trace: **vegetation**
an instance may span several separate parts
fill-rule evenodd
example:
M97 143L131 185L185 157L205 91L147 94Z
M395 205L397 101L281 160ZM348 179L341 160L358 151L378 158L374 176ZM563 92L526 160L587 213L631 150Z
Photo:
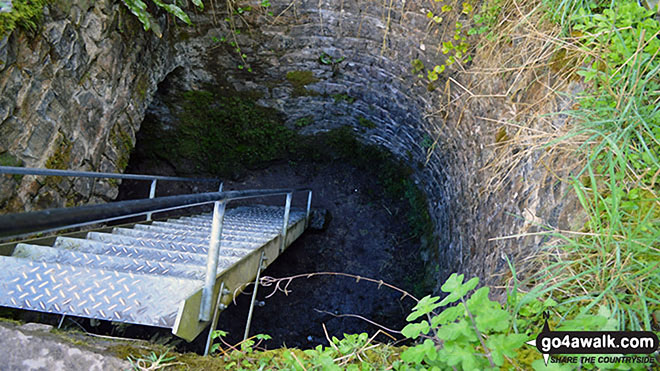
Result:
M570 141L579 143L578 150L585 159L584 167L569 180L588 217L582 230L564 232L549 230L546 235L553 239L536 259L540 269L533 274L519 275L511 263L511 284L504 305L490 300L488 286L477 289L477 278L464 283L462 276L453 275L441 288L448 296L421 298L408 318L410 324L401 331L402 336L419 341L415 345L403 348L374 343L367 334L345 335L343 339L329 338L329 344L305 351L286 349L256 352L262 336L234 346L217 347L219 359L230 368L259 369L265 366L293 370L324 369L442 369L545 368L537 350L522 345L541 329L541 313L546 310L554 313L553 326L561 329L602 330L608 329L657 330L657 318L660 314L660 266L660 207L658 195L660 139L659 38L660 28L653 12L632 1L542 0L536 9L562 30L555 54L549 64L555 72L576 71L589 86L568 114L572 117L572 132L549 145ZM388 164L373 170L374 164L386 164L377 148L357 144L351 129L343 127L313 141L295 140L296 145L286 148L292 153L323 162L314 146L323 145L333 157L374 172L390 197L406 197L415 211L409 215L411 224L421 226L413 235L426 236L432 231L424 197L410 181L411 169ZM453 18L455 32L439 48L447 56L446 63L427 69L420 60L412 60L412 72L433 82L452 64L469 62L470 45L485 39L490 43L509 42L506 36L497 33L502 24L501 15L514 5L508 0L488 0L475 10L471 2L442 6L426 15L436 24ZM294 71L286 77L300 95L307 95L305 85L315 82L311 71ZM498 145L515 140L504 126L494 136ZM596 364L583 367L645 368L642 364ZM349 100L343 95L337 95L335 101ZM309 125L304 119L296 127ZM358 119L367 128L368 122Z
M9 12L0 12L0 39L12 32L17 27L31 31L35 31L37 28L42 15L44 6L50 2L50 0L12 0L12 10Z
M152 14L148 9L148 4L141 0L122 0L122 2L138 19L142 24L145 31L151 30L160 37L162 36L162 31L158 23ZM156 7L165 11L188 25L193 25L187 13L177 5L177 2L171 3L159 0L151 0L151 3L156 6ZM192 2L197 8L202 9L204 8L202 0L192 0Z
M305 71L297 70L295 71L289 71L286 75L286 80L294 87L293 93L293 97L302 96L318 95L318 93L310 90L306 89L306 85L315 83L319 81L318 79L314 77L312 71Z

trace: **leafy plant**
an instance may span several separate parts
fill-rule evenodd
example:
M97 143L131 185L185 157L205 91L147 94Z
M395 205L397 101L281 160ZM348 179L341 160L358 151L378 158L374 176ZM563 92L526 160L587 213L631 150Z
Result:
M394 364L396 369L401 370L417 369L420 367L438 370L459 367L465 370L493 368L502 366L507 358L515 357L518 349L528 340L529 336L512 332L512 316L497 303L488 299L489 287L482 287L469 295L476 287L479 280L475 277L463 283L464 276L453 273L440 289L448 295L442 300L438 297L426 296L419 301L407 319L410 323L402 329L402 334L411 339L421 339L421 343L406 350L401 354L401 361ZM436 314L436 309L457 302L459 303Z
M147 10L147 3L141 0L122 0L122 2L138 19L142 24L145 31L152 30L158 37L162 37L162 31L159 24L151 13ZM193 25L187 13L175 3L170 3L159 0L151 0L152 3L159 8L174 16L188 25ZM202 0L192 0L194 5L201 10L204 8Z

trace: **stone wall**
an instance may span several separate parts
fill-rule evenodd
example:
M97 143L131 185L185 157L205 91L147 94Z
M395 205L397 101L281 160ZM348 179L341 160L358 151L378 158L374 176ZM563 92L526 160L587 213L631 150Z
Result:
M539 161L542 151L525 152L523 148L498 149L495 140L503 124L497 122L513 118L517 108L544 93L520 95L515 99L502 94L512 84L532 84L534 79L503 78L480 84L469 74L448 71L432 86L412 73L411 60L418 59L428 67L442 62L445 57L438 48L446 32L453 32L454 23L448 19L440 28L428 23L427 10L442 5L433 1L301 0L274 0L267 10L253 3L251 10L229 17L224 0L211 3L204 12L192 14L195 27L175 26L173 19L161 16L162 40L141 30L138 23L117 4L104 1L85 3L79 0L68 9L50 9L36 38L20 32L1 42L0 53L6 60L0 67L0 88L4 99L0 111L0 152L26 166L41 166L121 172L149 102L151 112L167 124L169 113L158 94L152 102L158 84L168 77L183 88L201 88L208 84L259 93L260 103L284 112L291 127L303 117L311 120L301 131L309 134L350 124L364 141L384 146L415 168L415 180L428 196L429 206L437 228L437 239L427 253L428 270L436 273L438 282L452 270L487 276L506 267L504 255L519 260L543 242L537 238L498 240L492 238L537 230L536 223L565 228L572 223L576 208L574 200L566 198L566 187ZM100 197L111 200L117 191L111 184L88 184L50 183L23 177L18 194L11 192L20 182L4 177L0 202L6 210L51 206ZM499 187L486 186L497 174L483 168L496 156L511 156L521 159ZM325 53L335 59L345 58L334 65L321 63L320 57ZM493 62L477 54L472 66L486 65ZM568 102L554 101L536 110L555 109ZM465 89L474 86L476 90L467 94Z
M56 2L45 9L42 27L35 33L17 30L0 41L0 157L2 165L115 172L124 170L146 107L158 81L175 67L176 59L172 57L171 48L150 33L142 32L136 20L114 1L94 1L79 0L70 2ZM0 178L0 211L9 212L111 200L117 195L117 182L82 180L74 182L64 179L27 176L23 177L4 177Z

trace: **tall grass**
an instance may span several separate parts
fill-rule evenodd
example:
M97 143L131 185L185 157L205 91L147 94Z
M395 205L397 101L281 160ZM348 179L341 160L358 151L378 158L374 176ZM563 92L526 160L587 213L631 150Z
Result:
M618 329L653 330L652 314L660 309L660 131L660 57L660 24L652 18L654 14L630 0L619 1L543 0L549 12L553 12L555 21L571 34L579 36L579 44L588 57L580 72L592 86L578 100L579 106L568 114L572 116L575 129L563 139L584 138L579 150L586 159L584 167L571 178L573 189L589 218L583 228L575 233L550 233L557 241L541 254L547 264L532 278L538 287L528 293L526 300L549 293L561 298L563 315L578 316L597 313L608 313L610 325Z

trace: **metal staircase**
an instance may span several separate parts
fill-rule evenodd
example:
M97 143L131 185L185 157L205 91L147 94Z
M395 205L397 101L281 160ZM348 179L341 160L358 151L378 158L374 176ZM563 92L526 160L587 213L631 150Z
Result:
M23 234L45 229L58 229L128 216L145 215L150 219L152 214L160 211L205 204L214 204L214 213L188 216L162 221L147 221L124 227L115 227L104 232L92 231L81 237L58 236L49 245L22 242L13 245L11 253L0 257L0 306L121 322L171 328L175 335L191 341L210 324L214 327L218 312L231 302L230 292L241 289L245 283L252 280L306 229L311 203L311 190L278 190L217 192L156 198L153 186L150 199L0 216L0 235ZM285 207L253 205L226 209L226 204L232 200L285 194ZM307 209L291 209L292 194L297 191L308 192ZM42 172L46 170L0 167L0 172ZM91 177L102 177L97 173L85 173ZM56 170L49 170L50 175L59 175Z

